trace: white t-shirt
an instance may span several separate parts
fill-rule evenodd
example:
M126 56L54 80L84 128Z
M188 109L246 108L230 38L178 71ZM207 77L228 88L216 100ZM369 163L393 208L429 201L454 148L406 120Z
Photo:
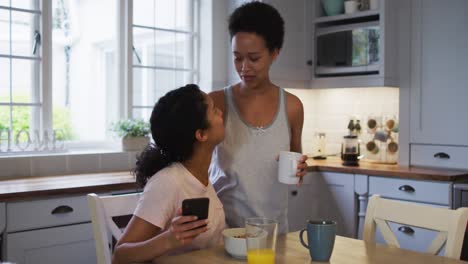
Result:
M135 215L156 226L161 228L163 233L169 228L172 220L176 215L177 209L181 207L183 199L206 197L210 199L209 206L208 225L209 229L205 232L197 236L190 244L169 253L179 253L197 249L207 248L218 244L222 242L222 236L221 232L225 229L225 216L222 204L217 196L215 190L210 182L206 187L188 171L182 164L177 162L161 170L149 179L145 187L134 213Z

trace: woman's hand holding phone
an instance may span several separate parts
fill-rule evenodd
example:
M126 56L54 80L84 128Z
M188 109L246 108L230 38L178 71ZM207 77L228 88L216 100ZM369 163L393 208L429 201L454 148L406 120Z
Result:
M176 247L188 244L195 238L200 234L206 232L208 229L207 225L208 223L208 219L197 220L197 216L182 216L182 210L180 207L177 211L176 217L172 218L171 224L168 231L169 231L172 243L174 247Z

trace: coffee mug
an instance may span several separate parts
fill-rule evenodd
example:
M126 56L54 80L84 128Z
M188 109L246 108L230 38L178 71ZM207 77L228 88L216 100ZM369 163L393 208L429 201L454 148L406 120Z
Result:
M369 6L371 10L378 9L379 7L379 0L370 0Z
M345 1L344 3L345 13L347 14L351 14L357 12L360 6L360 4L359 2L355 0L350 0L352 1Z
M286 151L281 151L279 155L278 177L278 181L285 184L298 184L300 179L300 178L296 176L297 170L298 160L302 157L301 153Z
M375 142L376 141L369 141L368 143L367 141L366 147L367 151L373 154L377 154L379 152L379 148Z
M307 223L307 228L300 231L299 235L301 243L304 247L308 248L312 261L329 261L333 250L335 240L336 232L336 221L323 220L325 221L319 220L320 221L309 220ZM307 230L307 238L308 244L304 242L303 234Z
M398 143L397 143L393 141L392 141L388 144L387 149L387 151L393 154L397 152L398 150Z

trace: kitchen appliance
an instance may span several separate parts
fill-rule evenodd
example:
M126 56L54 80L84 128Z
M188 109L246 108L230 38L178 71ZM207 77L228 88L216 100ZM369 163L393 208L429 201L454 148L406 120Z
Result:
M358 162L358 158L360 154L360 148L359 144L358 137L354 135L346 135L348 136L344 136L343 143L342 142L341 156L343 163L341 163L345 166L359 166Z
M315 76L320 77L349 76L356 75L366 75L379 74L380 68L380 32L379 21L368 21L370 22L355 23L351 24L326 26L319 28L316 33L317 37L317 47L316 51L317 65L315 69Z

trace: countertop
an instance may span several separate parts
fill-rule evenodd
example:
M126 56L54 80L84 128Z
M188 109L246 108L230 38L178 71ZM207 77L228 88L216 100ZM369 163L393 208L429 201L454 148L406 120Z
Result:
M135 179L128 171L121 171L117 172L113 172L86 174L53 176L45 177L32 177L4 180L0 180L0 202L5 201L9 201L44 198L51 196L64 195L76 195L89 193L93 192L98 193L123 190L138 189ZM378 164L360 161L359 167L353 167L343 166L340 159L335 157L330 157L325 160L308 160L308 171L315 171L336 172L374 176L380 176L396 178L450 182L459 182L468 181L468 171L441 169L435 169L416 167L408 167L396 165L392 165Z
M57 195L68 195L106 192L133 189L137 190L137 185L134 177L128 172L123 172L114 172L87 174L67 175L40 177L33 177L5 180L0 180L0 201L5 201L22 200L30 198L34 199Z
M398 178L420 180L440 181L451 182L459 182L468 180L468 171L448 169L436 168L411 167L405 166L384 164L374 163L366 161L360 161L358 167L343 166L340 158L334 157L329 157L325 160L319 160L307 159L308 171L315 171L336 172L367 175L372 176L382 176L394 178Z

